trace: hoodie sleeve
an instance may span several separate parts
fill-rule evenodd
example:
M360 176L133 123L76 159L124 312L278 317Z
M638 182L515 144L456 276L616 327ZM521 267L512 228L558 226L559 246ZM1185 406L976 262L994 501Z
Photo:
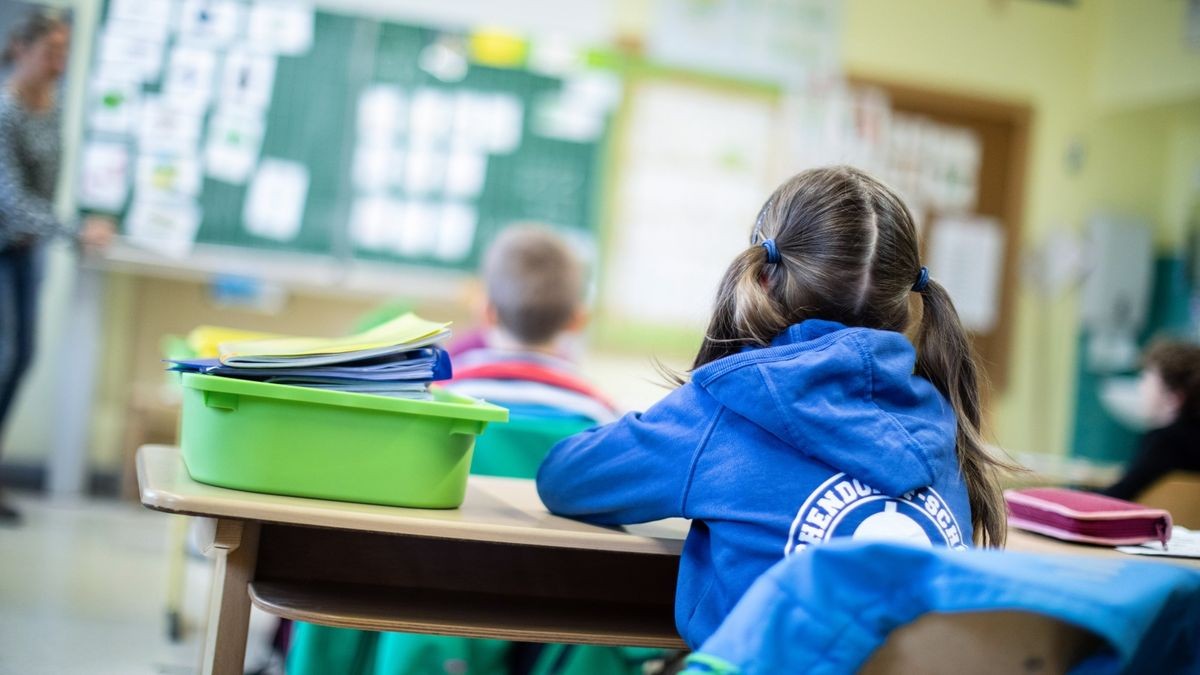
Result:
M538 495L551 512L599 524L628 524L681 516L695 458L716 420L719 407L700 390L689 383L676 390L644 413L630 413L613 423L566 438L553 448L541 465L537 478Z

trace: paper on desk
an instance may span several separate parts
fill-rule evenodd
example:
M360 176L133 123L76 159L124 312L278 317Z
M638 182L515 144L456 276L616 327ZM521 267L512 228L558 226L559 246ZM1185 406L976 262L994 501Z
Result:
M1117 550L1127 554L1141 555L1192 558L1200 558L1200 531L1191 530L1177 525L1172 528L1172 535L1166 547L1157 541L1135 546L1118 546Z
M254 357L285 357L307 355L328 355L389 348L401 346L411 349L427 346L448 337L450 322L427 321L412 313L406 313L394 319L362 333L336 338L318 338L296 337L221 344L221 362L229 363L231 359Z
M279 241L289 241L295 238L300 231L309 184L308 168L297 162L265 157L261 163L250 185L243 214L245 225L248 231L258 236Z
M123 208L128 194L130 179L130 150L125 144L105 141L93 141L84 146L81 159L80 190L79 199L82 207L117 213Z

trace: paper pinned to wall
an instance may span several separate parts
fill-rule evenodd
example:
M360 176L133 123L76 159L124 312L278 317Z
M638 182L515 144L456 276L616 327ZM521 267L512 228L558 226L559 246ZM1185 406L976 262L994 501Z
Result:
M180 155L170 154L143 155L137 159L137 188L139 197L153 193L160 193L193 197L199 194L201 183L201 173L200 162L194 153Z
M245 49L238 48L230 51L225 57L220 98L220 102L222 106L241 107L263 110L269 106L272 97L276 64L275 58L270 55L249 52Z
M202 113L212 99L215 86L217 66L217 55L213 50L182 45L177 45L172 50L163 88L164 96L180 107L191 108Z
M80 185L79 204L84 208L115 213L120 211L124 206L128 195L130 179L130 150L124 143L104 141L93 141L86 144L81 152L79 187Z
M286 56L299 56L309 51L313 42L314 11L311 3L302 1L280 0L258 0L250 9L247 27L248 44L254 49Z
M446 165L446 154L441 150L426 146L409 147L405 161L403 188L411 195L423 195L442 190L444 184Z
M141 100L141 85L136 81L125 79L119 79L106 75L95 77L89 88L88 125L93 131L122 135L134 132L138 127L139 108Z
M395 142L406 127L405 97L402 90L398 87L387 85L373 85L366 88L358 98L357 119L357 130L359 138L364 142L374 144L389 144Z
M413 97L410 115L410 135L413 142L425 145L443 144L449 140L454 119L455 97L449 92L428 87L416 89Z
M355 152L351 174L354 187L359 191L366 192L377 192L385 190L392 183L393 163L401 163L402 159L393 148L381 143L362 142L358 145Z
M929 236L927 263L931 277L945 288L953 301L963 325L969 331L982 334L990 333L996 326L999 314L1000 287L1004 252L1004 234L998 219L986 216L943 217L934 223Z
M194 200L178 197L172 198L163 196L145 197L138 195L125 220L126 240L133 244L171 257L180 258L186 257L192 249L201 220L201 210Z
M356 200L352 206L350 217L350 239L355 247L367 250L379 251L389 248L393 232L398 229L404 214L404 207L402 202L394 198L378 194L362 197Z
M455 94L453 120L453 144L458 148L486 150L490 145L490 139L492 135L492 98L487 94L473 90L460 90Z
M253 178L246 199L243 214L246 229L252 234L277 241L292 241L300 231L309 184L309 173L305 166L297 162L272 158L264 158Z
M182 0L179 12L179 42L218 49L228 47L242 34L245 21L245 6L233 0Z
M266 124L258 111L221 108L210 119L204 154L206 173L212 178L233 184L244 184L252 174L257 163Z
M116 22L132 22L149 26L154 26L165 32L169 27L172 16L172 0L111 0L108 6L107 21L111 23Z
M489 151L494 154L507 154L515 151L520 144L523 132L524 116L524 106L516 96L509 94L493 94L491 98L490 108L488 146Z
M170 152L181 153L193 151L199 146L203 116L193 109L179 105L173 100L167 99L159 95L147 95L143 100L140 112L141 122L138 141L139 150L144 153Z
M487 168L487 156L479 152L455 149L449 156L446 163L445 184L445 193L451 197L470 198L477 197L482 191L485 183Z
M106 73L121 74L139 82L155 81L161 76L165 47L165 32L161 35L145 32L141 24L109 23L99 38L100 44L98 52L99 69Z
M477 228L478 214L476 209L466 204L448 203L442 206L440 226L437 233L437 239L434 251L434 255L441 260L451 262L461 261L469 255L473 245Z
M421 200L413 200L405 203L399 225L392 229L391 247L394 252L402 256L412 258L426 257L432 254L437 240L440 216L440 210L435 203Z

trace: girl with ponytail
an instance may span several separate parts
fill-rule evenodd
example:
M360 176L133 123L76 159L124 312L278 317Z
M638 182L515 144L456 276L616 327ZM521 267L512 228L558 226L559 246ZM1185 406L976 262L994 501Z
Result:
M898 540L925 546L1001 546L1005 537L1005 510L996 472L1005 465L987 454L980 433L979 375L967 337L947 292L920 263L916 228L910 212L893 191L869 175L847 166L804 171L777 188L757 215L749 246L735 255L718 288L712 317L688 379L653 408L562 441L549 453L538 475L538 491L550 511L600 524L626 524L671 517L693 519L678 575L676 622L681 635L694 649L708 637L755 579L780 558L837 537Z

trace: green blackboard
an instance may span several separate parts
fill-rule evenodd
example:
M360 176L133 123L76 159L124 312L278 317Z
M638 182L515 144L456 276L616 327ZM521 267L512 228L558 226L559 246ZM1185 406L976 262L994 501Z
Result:
M594 242L598 216L599 185L607 128L580 141L539 132L534 113L565 87L566 79L524 69L485 66L466 58L466 69L455 78L436 77L422 62L431 45L457 45L466 56L467 35L319 11L314 15L312 47L298 56L278 55L259 157L297 162L307 169L309 182L300 230L284 242L256 235L246 229L242 217L250 185L227 182L205 175L195 200L203 216L195 238L196 243L324 255L343 260L368 260L467 270L476 267L481 249L499 228L513 222L536 221L575 231ZM419 92L438 91L450 98L468 93L519 101L522 113L519 145L486 157L486 176L480 188L467 197L454 197L474 215L470 246L454 256L365 245L350 232L356 204L365 195L353 178L357 149L364 144L357 120L362 93L372 87L390 87L410 98ZM400 186L387 189L387 197L401 204L416 199ZM442 209L446 199L436 193L419 196L421 203ZM161 82L147 81L142 88L147 95L159 91ZM205 134L216 102L206 108ZM133 156L139 154L135 137L129 141ZM179 36L173 34L166 43L168 52ZM202 157L206 138L197 150ZM90 129L84 138L97 138Z

